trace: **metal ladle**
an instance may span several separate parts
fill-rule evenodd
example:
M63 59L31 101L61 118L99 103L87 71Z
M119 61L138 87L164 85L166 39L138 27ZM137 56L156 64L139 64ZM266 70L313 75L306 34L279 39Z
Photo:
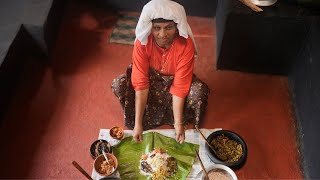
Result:
M103 155L105 158L108 164L109 166L110 164L110 163L106 154L104 150L102 150ZM112 169L112 173L114 170L114 166L112 166L113 168Z

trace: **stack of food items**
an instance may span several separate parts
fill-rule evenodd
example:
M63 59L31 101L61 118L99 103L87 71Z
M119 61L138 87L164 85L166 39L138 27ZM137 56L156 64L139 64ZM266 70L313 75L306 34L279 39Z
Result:
M157 148L152 151L148 153L141 156L139 169L141 174L152 178L150 179L156 180L163 180L168 178L169 177L173 176L177 169L177 164L175 158L169 155L166 151L159 148Z
M114 170L116 166L115 165L114 159L108 157L108 160L106 160L106 159L101 162L100 165L99 169L98 170L99 173L104 175L107 176L113 173Z

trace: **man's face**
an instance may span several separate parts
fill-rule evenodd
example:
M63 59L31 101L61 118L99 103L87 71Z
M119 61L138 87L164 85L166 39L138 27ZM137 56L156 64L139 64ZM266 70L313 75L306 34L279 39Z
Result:
M156 41L157 44L161 47L165 48L169 48L171 45L173 41L176 36L177 28L176 23L173 22L173 21L169 21L167 22L155 23L154 21L152 24L152 28L151 32Z

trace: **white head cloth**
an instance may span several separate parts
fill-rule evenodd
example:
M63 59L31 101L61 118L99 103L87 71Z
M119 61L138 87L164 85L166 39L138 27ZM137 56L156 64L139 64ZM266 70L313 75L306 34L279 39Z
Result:
M179 32L179 35L187 39L189 35L194 44L195 50L195 54L198 54L197 48L193 35L192 31L187 21L187 19L184 7L177 3L173 1L169 0L151 0L144 6L142 11L135 31L136 39L140 41L142 45L146 45L148 42L148 36L150 35L152 26L152 20L160 18L168 20L172 20L177 24L177 28Z

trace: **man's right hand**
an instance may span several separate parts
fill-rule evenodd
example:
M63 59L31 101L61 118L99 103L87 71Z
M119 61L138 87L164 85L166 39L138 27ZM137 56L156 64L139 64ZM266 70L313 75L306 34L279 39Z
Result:
M263 10L259 7L253 3L252 4L251 0L238 0L241 2L245 5L252 9L253 11L258 12L262 12Z
M136 126L135 126L133 130L133 140L136 142L142 142L143 140L143 127L140 125Z

